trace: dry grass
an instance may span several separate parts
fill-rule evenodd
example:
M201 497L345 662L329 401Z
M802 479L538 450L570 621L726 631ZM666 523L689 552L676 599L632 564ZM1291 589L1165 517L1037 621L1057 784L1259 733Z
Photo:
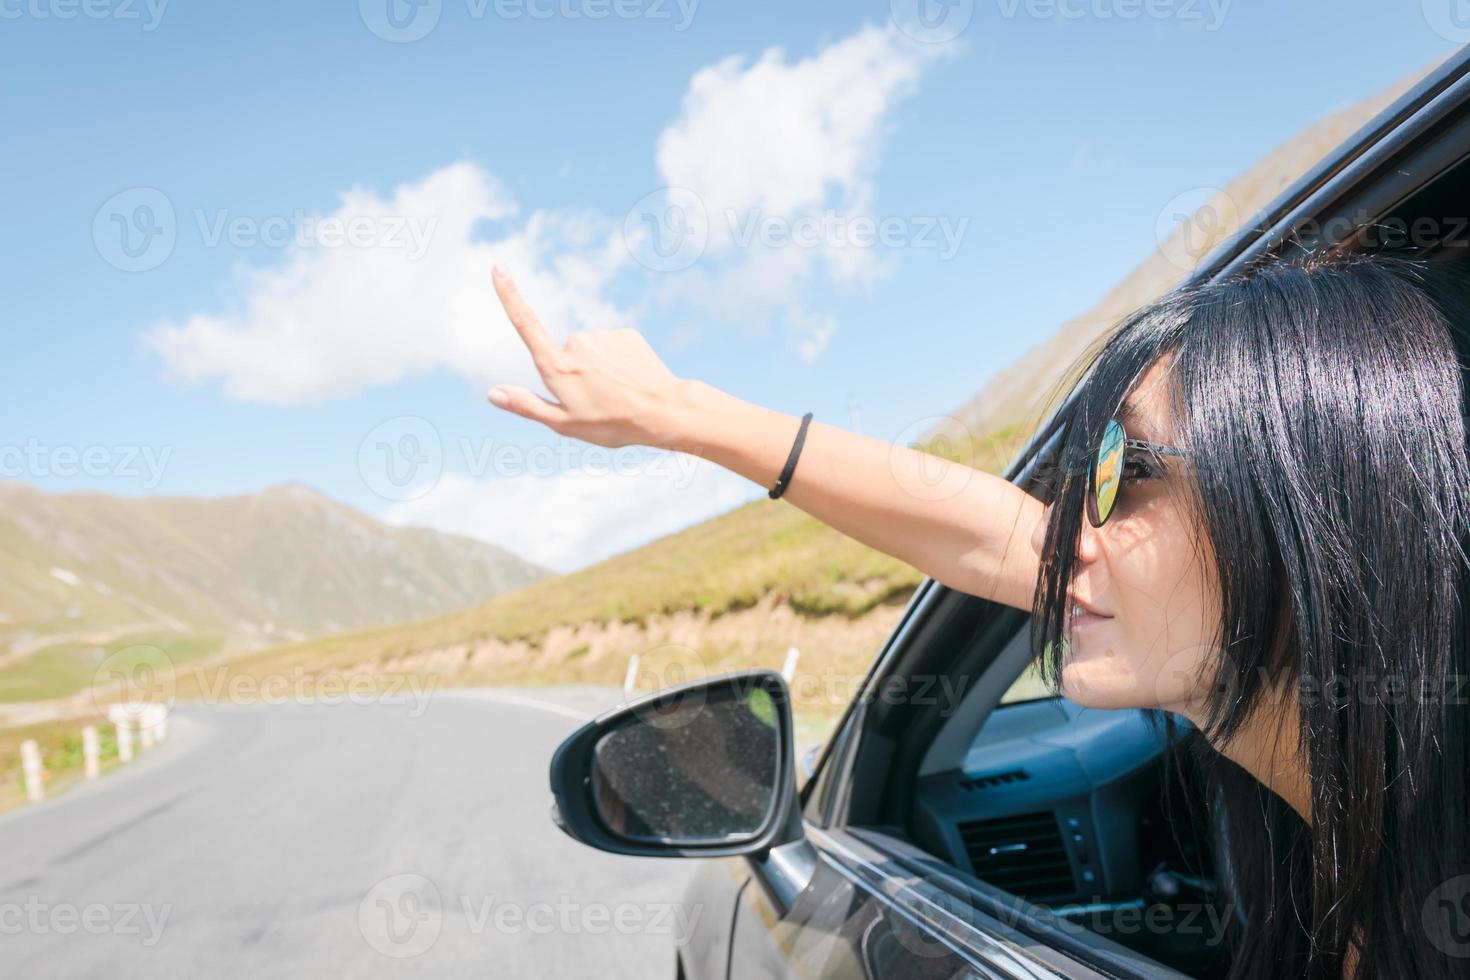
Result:
M499 646L523 655L481 657L478 670L461 671L478 683L621 682L621 672L573 644L561 646L556 637L579 631L631 626L644 635L630 644L656 645L662 624L674 617L696 615L704 624L772 600L803 619L850 622L905 601L923 577L912 567L857 543L785 503L762 500L581 571L537 583L448 616L272 649L230 660L230 669L254 676L280 672L342 670L369 663L389 672L448 650L447 661L474 661L476 650ZM1029 434L1013 427L981 441L946 442L931 449L993 473L1003 469ZM697 638L707 660L726 666L744 665L716 641ZM851 650L809 651L821 658L851 662ZM181 696L193 696L198 689L185 676L179 686ZM743 657L765 657L769 652L744 649Z
M82 728L89 723L98 729L100 767L104 773L119 764L113 727L100 717L85 717L60 721L54 721L20 727L0 729L0 812L26 802L19 746L26 740L33 739L37 742L45 768L44 787L48 797L75 786L83 779Z

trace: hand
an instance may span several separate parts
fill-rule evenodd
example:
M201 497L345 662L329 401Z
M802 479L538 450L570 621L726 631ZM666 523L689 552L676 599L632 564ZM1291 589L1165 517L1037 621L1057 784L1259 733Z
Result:
M634 444L674 449L674 430L686 384L673 375L637 330L575 332L562 347L553 342L507 273L497 265L493 273L494 286L508 317L530 352L541 378L557 401L550 401L527 389L501 385L490 390L488 398L496 406L545 425L557 433L611 448Z

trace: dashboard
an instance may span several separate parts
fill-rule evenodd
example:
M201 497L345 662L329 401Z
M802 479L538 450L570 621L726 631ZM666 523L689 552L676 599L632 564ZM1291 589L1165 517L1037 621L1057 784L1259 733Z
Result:
M1048 906L1138 899L1158 861L1167 859L1158 849L1163 760L1168 744L1161 724L1141 711L1087 709L1056 697L998 707L989 715L958 768L922 777L916 802L914 833L921 846L995 887Z
M1056 910L1058 915L1193 977L1221 977L1229 962L1219 954L1229 905L1217 883L1207 841L1213 837L1210 818L1187 802L1196 773L1183 757L1170 759L1174 748L1160 712L1083 708L1058 697L998 706L983 718L957 765L935 769L920 778L912 825L915 842L948 864L1001 891ZM1138 928L1145 912L1176 927ZM1192 731L1185 721L1174 719L1175 736ZM1197 927L1206 909L1215 929Z

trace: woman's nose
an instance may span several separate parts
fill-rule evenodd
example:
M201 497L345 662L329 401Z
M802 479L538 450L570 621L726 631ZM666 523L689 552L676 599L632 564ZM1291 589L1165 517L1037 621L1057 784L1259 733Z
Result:
M1078 558L1085 564L1091 564L1099 558L1100 550L1101 530L1093 526L1084 513L1082 520L1077 542L1077 550Z
M1100 556L1100 529L1094 527L1084 513L1081 519L1081 524L1077 539L1077 556L1084 563L1094 563ZM1042 554L1045 546L1045 536L1054 512L1054 504L1048 504L1042 518L1033 529L1032 540L1032 547L1037 554Z

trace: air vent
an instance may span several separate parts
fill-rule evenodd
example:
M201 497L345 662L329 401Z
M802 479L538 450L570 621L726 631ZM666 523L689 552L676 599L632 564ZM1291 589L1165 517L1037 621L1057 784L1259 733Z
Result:
M1029 774L1023 770L1012 771L982 776L962 778L958 780L958 787L967 792L991 788L1029 780Z
M959 824L958 829L976 876L997 888L1031 900L1072 896L1076 891L1076 884L1055 815L1048 811Z

